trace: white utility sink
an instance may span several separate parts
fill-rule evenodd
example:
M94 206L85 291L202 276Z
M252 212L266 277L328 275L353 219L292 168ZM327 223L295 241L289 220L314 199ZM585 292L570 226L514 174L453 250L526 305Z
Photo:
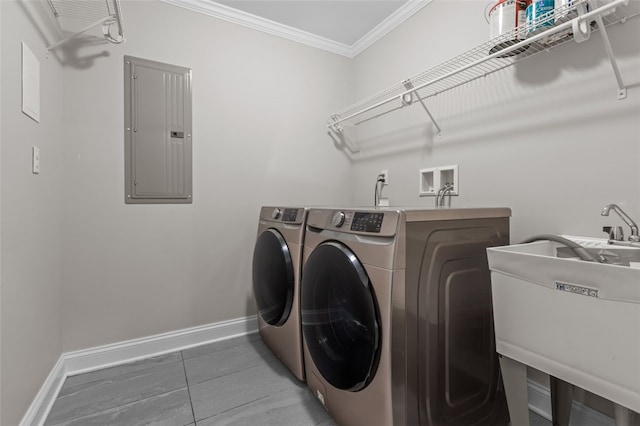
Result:
M640 413L640 248L608 245L605 239L566 237L582 245L596 258L617 264L581 261L560 243L545 241L487 249L491 275L497 353L517 362L531 366L560 379L608 399L624 407Z

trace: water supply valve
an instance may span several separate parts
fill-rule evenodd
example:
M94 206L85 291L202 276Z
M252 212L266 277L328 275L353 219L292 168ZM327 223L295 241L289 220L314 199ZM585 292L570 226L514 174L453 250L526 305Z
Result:
M608 234L608 239L614 241L624 241L624 235L623 230L621 226L604 226L602 230L606 233Z

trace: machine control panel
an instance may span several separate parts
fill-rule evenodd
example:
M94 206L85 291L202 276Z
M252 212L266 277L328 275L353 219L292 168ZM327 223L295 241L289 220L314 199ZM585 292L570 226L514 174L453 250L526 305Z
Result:
M273 223L275 227L275 223L288 226L301 225L306 221L307 209L300 207L270 206L262 206L260 210L260 223L267 222Z
M285 222L295 222L297 218L298 214L298 209L285 208L283 213L282 216L282 221Z
M343 225L345 221L345 217L346 217L344 212L338 211L333 215L332 219L332 223L335 227L339 228Z
M306 227L316 232L321 232L324 230L344 233L366 235L372 238L395 236L398 231L398 226L403 218L403 212L396 210L365 208L358 210L319 208L311 208L308 212Z
M355 231L376 233L380 233L384 216L384 214L382 213L355 212L351 224L351 230Z

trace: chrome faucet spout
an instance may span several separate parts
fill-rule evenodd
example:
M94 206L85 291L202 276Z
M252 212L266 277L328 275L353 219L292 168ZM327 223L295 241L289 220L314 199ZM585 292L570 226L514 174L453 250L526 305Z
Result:
M637 224L616 204L607 204L603 209L601 213L602 216L609 216L610 211L612 210L617 213L620 217L631 229L631 234L629 237L629 241L636 242L640 242L640 237Z

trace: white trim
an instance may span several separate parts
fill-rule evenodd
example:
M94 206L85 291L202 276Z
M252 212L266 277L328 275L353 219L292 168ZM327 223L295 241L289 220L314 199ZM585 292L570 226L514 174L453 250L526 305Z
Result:
M357 56L384 36L416 13L431 2L433 0L410 0L402 6L352 45L351 48L352 58Z
M38 392L35 397L20 423L20 426L30 426L43 424L63 384L66 377L64 366L64 354L59 358Z
M352 59L420 10L433 0L410 0L403 5L352 45L351 46L286 25L220 4L212 0L160 0L166 3L210 16L270 34L337 54Z
M200 345L251 333L257 330L257 321L256 316L248 317L180 330L88 349L72 352L65 354L65 368L68 376L113 366L124 363L181 350Z
M615 426L615 420L578 402L573 401L570 421L570 425L610 426ZM550 392L548 388L528 379L528 389L529 409L539 415L550 421L551 421L551 413Z
M161 334L73 352L63 353L42 386L21 422L19 426L31 426L43 424L63 384L66 377L73 375L96 370L176 351L252 333L258 330L256 315L247 317L165 333Z
M163 2L217 18L297 42L351 58L353 58L352 50L350 46L322 37L264 18L217 3L213 1L205 0L162 0Z

